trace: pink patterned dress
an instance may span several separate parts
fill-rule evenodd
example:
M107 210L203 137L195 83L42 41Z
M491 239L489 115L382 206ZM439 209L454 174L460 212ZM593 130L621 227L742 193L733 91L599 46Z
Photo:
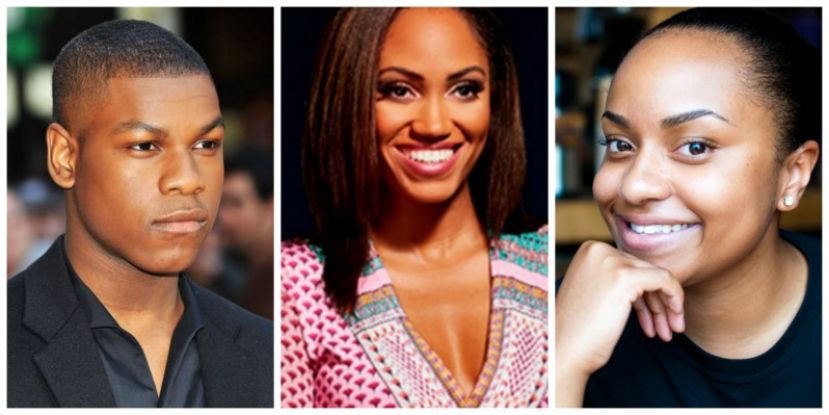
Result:
M413 327L400 306L388 275L374 249L370 253L371 259L364 268L358 282L358 295L355 309L344 317L334 308L324 292L322 279L323 255L317 248L306 243L283 242L281 266L282 287L281 334L281 406L290 407L546 407L548 400L547 261L548 237L546 226L535 232L516 235L506 234L491 243L491 309L485 362L474 388L467 396L440 359Z

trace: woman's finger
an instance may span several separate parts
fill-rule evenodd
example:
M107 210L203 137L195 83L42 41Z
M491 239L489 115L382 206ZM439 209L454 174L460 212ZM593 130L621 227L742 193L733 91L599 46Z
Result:
M652 338L655 336L655 330L651 313L644 301L643 297L640 296L633 304L633 308L635 309L640 326L647 337Z
M621 277L622 283L626 285L630 296L631 303L647 292L656 292L661 291L664 295L663 301L665 306L677 313L683 313L684 292L680 284L672 277L668 271L660 268L653 267L651 268L636 268L626 271Z
M663 341L670 341L672 337L672 332L668 322L666 309L656 292L646 292L643 296L647 305L650 310L653 317L653 321L656 332Z
M668 322L670 326L672 331L679 333L684 332L685 328L684 309L677 312L669 308L668 307L667 314ZM659 295L663 303L663 304L667 304L670 299L665 293L659 291Z

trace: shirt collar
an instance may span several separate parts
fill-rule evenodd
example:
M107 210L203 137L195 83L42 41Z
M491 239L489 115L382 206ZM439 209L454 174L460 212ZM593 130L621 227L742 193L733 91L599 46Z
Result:
M77 275L66 257L67 267L81 307L88 313L91 328L121 328L105 307L91 290ZM203 325L203 316L194 296L190 280L182 275L178 277L178 287L185 309L175 331L181 331L188 338L192 337Z

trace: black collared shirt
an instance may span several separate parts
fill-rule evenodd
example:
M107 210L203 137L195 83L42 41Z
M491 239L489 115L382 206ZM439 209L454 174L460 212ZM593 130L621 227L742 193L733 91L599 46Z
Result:
M122 329L90 289L77 276L71 266L67 263L80 304L90 318L90 326L109 381L117 407L202 407L206 406L199 357L199 353L195 337L198 331L203 328L203 317L194 298L189 280L180 276L178 286L185 309L174 331L171 343L160 395L156 394L154 383L148 363L139 343L130 333Z

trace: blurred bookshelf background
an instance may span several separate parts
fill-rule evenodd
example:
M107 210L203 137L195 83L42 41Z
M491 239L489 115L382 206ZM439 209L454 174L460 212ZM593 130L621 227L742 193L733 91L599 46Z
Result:
M556 180L554 184L556 203L556 277L562 276L579 245L586 240L612 241L609 232L592 197L592 179L603 157L604 148L596 143L602 137L599 121L613 74L626 53L645 32L685 8L618 8L556 8L555 42L556 58L555 85L555 134ZM784 228L821 236L821 181L819 164L798 209L782 216L780 224ZM774 8L767 11L792 24L799 33L816 48L821 49L821 11L817 8Z

